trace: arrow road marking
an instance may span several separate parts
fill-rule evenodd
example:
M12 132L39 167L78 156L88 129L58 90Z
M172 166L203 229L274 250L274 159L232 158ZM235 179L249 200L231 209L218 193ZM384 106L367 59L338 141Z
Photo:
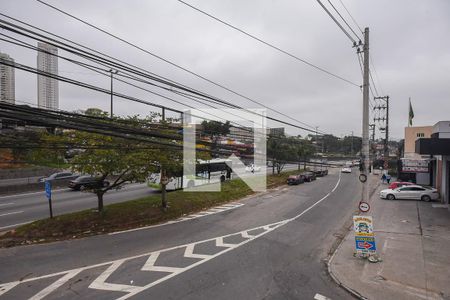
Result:
M331 299L320 294L316 293L316 295L314 297L315 300L331 300Z
M226 235L192 243L169 248L111 261L60 272L7 283L0 284L0 296L21 284L47 278L58 276L63 276L36 294L30 299L37 300L42 299L60 287L81 272L87 270L105 266L109 267L102 273L90 284L88 288L93 289L112 291L118 291L128 293L116 299L125 300L158 284L208 261L246 244L299 218L328 197L331 193L328 194L310 206L301 213L292 218ZM135 286L123 284L109 283L107 281L110 276L122 265L127 262L142 257L148 257L141 270L150 272L154 271L170 273L169 274L144 286ZM161 253L184 248L184 253L182 257L195 258L200 260L185 267L155 266ZM216 247L222 248L216 253L211 255L203 254L194 254L195 246L208 242L215 242ZM235 243L225 243L224 238L241 235L245 240ZM314 299L319 300L325 300L329 299L317 293ZM334 189L335 190L339 184L342 176L339 173L339 178ZM259 234L250 234L249 232L259 231Z

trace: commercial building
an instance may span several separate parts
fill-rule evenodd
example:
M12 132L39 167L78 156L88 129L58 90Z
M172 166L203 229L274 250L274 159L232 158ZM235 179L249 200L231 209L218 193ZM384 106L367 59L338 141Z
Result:
M441 197L443 203L448 204L450 203L450 121L440 121L433 126L431 137L427 138L420 138L415 141L415 152L420 155L428 155L431 159L430 168L433 180L433 186L439 190Z
M4 64L0 64L0 101L4 101L15 105L15 68ZM0 53L0 61L6 61L10 63L14 63L14 61L9 55L4 53Z
M38 82L37 86L38 90L38 107L42 108L53 109L59 109L59 89L58 80L44 75L38 75ZM44 43L39 42L38 47L39 49L37 59L37 66L38 70L48 74L58 74L58 60L57 56L58 52L57 48L51 45Z
M252 143L254 138L254 134L253 129L252 127L230 127L230 133L228 134L228 138L236 140L243 142L248 142ZM285 128L266 128L266 135L269 136L284 136L285 132Z
M434 173L433 165L431 162L432 159L430 155L421 155L415 152L415 143L418 138L430 138L433 130L433 126L414 126L414 127L405 127L404 150L403 157L399 160L398 169L398 179L405 181L410 181L418 184L427 185L433 185L436 179L433 175Z

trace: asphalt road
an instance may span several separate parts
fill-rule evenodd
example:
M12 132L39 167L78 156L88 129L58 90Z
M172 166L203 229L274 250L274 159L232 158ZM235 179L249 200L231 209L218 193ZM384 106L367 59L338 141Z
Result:
M49 205L43 190L38 192L23 193L5 196L0 196L0 230L7 230L32 221L49 217ZM55 216L66 213L97 207L97 197L91 193L86 192L72 191L68 189L60 189L53 191L52 196L53 212ZM129 184L122 189L117 191L113 190L106 193L104 197L105 205L130 200L149 195L155 192L144 184ZM286 165L283 171L296 170L297 165ZM266 172L271 173L271 168Z
M341 174L336 170L332 170L329 175L314 182L290 187L282 187L270 193L262 194L240 201L240 206L225 210L218 208L216 213L200 217L194 216L178 222L162 226L108 235L48 244L25 246L0 250L0 299L23 299L36 296L32 299L234 299L316 299L322 295L331 299L350 299L350 295L335 284L327 274L324 261L341 228L355 210L360 193L360 187L355 174Z
M44 191L39 192L35 192L4 196L0 196L0 230L6 230L28 222L49 217L49 205ZM97 207L97 198L94 194L87 192L73 191L69 189L62 189L53 191L52 196L53 214L56 215ZM106 193L104 197L104 203L107 204L121 202L149 195L155 192L145 184L130 184L119 190L113 190Z

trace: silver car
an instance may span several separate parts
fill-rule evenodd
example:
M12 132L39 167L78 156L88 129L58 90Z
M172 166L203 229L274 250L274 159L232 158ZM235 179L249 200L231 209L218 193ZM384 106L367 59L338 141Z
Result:
M385 189L380 192L380 198L384 199L393 200L398 199L419 200L426 201L437 200L439 197L439 193L435 188L419 186L420 185L409 185L394 189Z

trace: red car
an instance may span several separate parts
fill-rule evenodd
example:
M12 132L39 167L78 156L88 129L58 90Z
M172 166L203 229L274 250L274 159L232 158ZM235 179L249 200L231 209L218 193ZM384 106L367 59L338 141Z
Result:
M414 183L408 182L392 182L389 186L388 188L390 189L394 189L407 185L414 185Z

